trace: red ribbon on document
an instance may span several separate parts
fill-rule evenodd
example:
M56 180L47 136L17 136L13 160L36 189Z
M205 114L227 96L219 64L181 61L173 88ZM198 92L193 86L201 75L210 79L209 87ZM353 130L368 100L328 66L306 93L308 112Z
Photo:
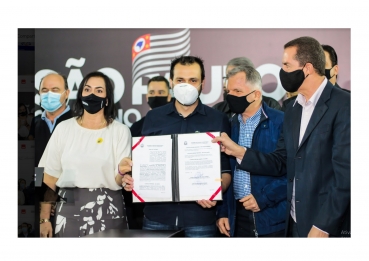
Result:
M135 190L132 190L132 194L141 202L145 202L136 192ZM141 143L145 136L142 136L138 141L137 143L132 146L132 151Z
M215 137L212 133L208 132L205 133L214 139ZM220 142L216 142L219 144L220 146Z
M133 145L135 146L132 146L132 150L133 150L141 143L145 136L142 136L136 144Z
M141 202L146 202L134 191L136 190L132 190L132 194Z
M210 198L209 200L213 200L219 193L221 190L221 185ZM212 133L208 132L206 132L206 134L213 138L215 138L215 137ZM219 144L220 146L220 142L216 142Z
M209 200L213 200L219 193L221 190L221 185L210 198Z

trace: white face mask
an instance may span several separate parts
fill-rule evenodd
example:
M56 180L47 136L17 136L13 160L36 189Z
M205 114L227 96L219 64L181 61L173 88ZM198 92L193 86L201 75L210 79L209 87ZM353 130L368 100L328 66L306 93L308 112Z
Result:
M187 83L181 83L174 86L173 89L174 96L177 101L183 105L189 106L195 103L199 95L199 92L196 87L193 86Z

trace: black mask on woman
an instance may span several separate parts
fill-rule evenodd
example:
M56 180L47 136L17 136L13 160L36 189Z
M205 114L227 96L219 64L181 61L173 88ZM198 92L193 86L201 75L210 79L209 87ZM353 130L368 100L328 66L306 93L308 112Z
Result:
M167 104L168 103L167 98L168 100L168 96L154 96L152 97L148 97L148 105L153 109Z
M99 97L93 94L89 94L91 95L81 97L83 106L86 111L91 114L94 114L100 111L106 104L106 97L104 98Z
M20 116L26 116L27 114L27 112L21 112L17 114Z
M288 92L297 92L300 87L305 79L305 78L310 75L304 76L303 68L301 69L299 69L289 73L284 71L281 67L280 72L279 74L281 83L283 88ZM305 63L304 67L306 65Z
M249 105L255 101L249 102L247 100L247 96L255 92L255 90L244 96L239 97L232 95L228 94L226 97L227 102L231 111L238 114L243 113Z

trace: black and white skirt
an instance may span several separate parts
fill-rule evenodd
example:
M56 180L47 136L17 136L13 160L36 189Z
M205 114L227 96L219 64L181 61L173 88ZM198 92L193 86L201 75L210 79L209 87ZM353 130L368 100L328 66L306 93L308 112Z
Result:
M55 233L55 237L81 237L101 231L117 228L124 229L128 229L128 225L123 197L121 190L115 191L104 188L93 189L77 188L60 188L58 193L62 200L57 203L55 211L55 225L54 229Z

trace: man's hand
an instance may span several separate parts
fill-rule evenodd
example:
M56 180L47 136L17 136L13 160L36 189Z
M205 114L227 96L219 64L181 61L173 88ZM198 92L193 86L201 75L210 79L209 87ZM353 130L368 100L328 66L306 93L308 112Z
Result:
M230 232L230 227L228 218L221 218L217 220L216 224L219 229L220 233L225 235L229 237L230 237L229 230Z
M329 236L330 235L320 230L313 226L312 227L308 235L308 238L315 237L328 238Z
M246 210L249 210L253 212L257 212L261 210L260 209L258 205L256 200L252 194L249 195L239 200L239 202L243 202L243 206L244 206Z
M213 143L220 142L221 151L227 153L225 154L230 155L242 160L243 157L245 153L245 148L239 145L230 139L230 138L226 133L222 132L220 137L215 137L212 141Z
M52 236L52 227L51 222L45 222L41 224L40 225L40 237L47 237L51 238Z
M201 206L204 208L210 208L214 207L217 203L217 201L205 200L197 200L196 202Z

